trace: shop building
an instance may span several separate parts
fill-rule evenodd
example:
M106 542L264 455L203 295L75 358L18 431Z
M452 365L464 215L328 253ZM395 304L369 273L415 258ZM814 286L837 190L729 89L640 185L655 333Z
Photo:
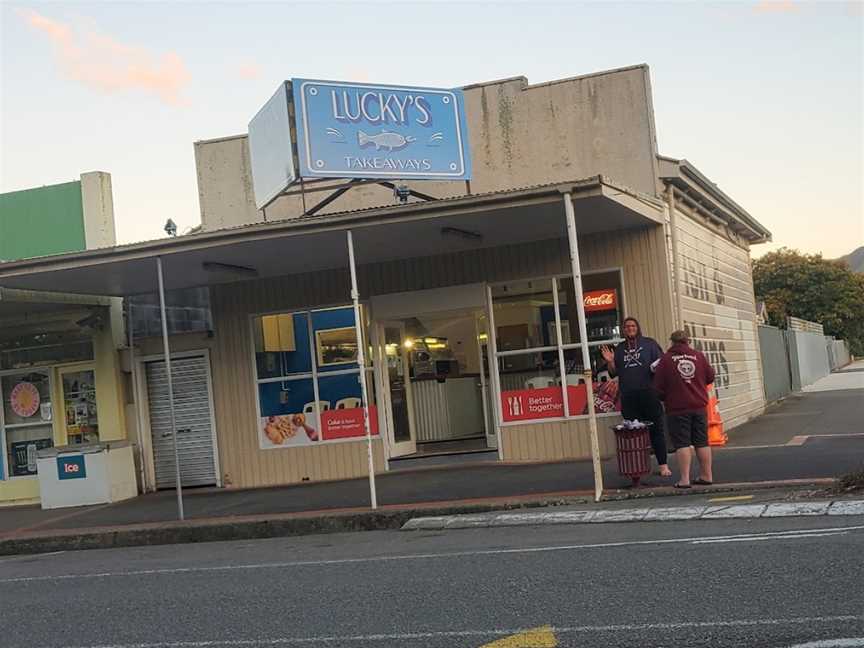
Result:
M123 330L119 299L108 297L0 288L0 444L3 448L0 463L0 505L36 502L41 497L36 465L38 450L59 446L79 446L126 439L125 410L122 373L117 349L123 344ZM15 192L0 195L0 257L7 261L109 246L115 244L110 176L104 172L83 173L78 181ZM128 478L134 484L134 472Z
M392 184L317 182L302 186L259 210L255 208L246 135L195 143L202 230L190 236L0 265L0 285L37 290L59 281L65 290L118 297L153 293L155 286L154 257L160 257L169 292L209 287L210 330L171 335L172 352L196 367L172 370L179 401L186 384L196 405L187 421L177 422L181 464L210 465L210 483L238 488L364 476L368 472L360 376L367 376L374 463L378 472L438 449L487 452L485 458L515 462L589 458L591 449L582 343L587 343L601 455L611 455L615 443L608 429L617 419L616 385L603 366L598 347L618 341L624 316L637 316L647 334L664 341L674 328L687 326L718 368L721 411L730 427L761 413L765 409L748 246L768 240L770 233L688 162L658 155L648 68L635 67L531 86L521 77L463 89L474 176L467 182L404 182L414 196L402 205L394 198ZM155 447L164 421L144 399L158 400L159 372L160 348L153 338L136 343L143 455L150 486L171 485L168 476L159 484L159 465L174 467ZM356 338L346 235L352 232L359 290L362 343ZM575 267L581 275L586 340L581 340ZM366 360L361 367L357 350L362 344Z

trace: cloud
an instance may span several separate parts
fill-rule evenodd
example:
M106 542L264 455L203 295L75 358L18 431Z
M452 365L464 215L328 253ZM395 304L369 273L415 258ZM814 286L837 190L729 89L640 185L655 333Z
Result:
M253 62L244 62L237 69L238 76L244 80L255 80L261 77L261 69L259 65Z
M776 14L785 13L797 13L801 8L799 4L792 0L762 0L756 2L753 8L755 12L765 14L772 13Z
M58 66L65 76L100 92L111 93L138 90L155 95L163 102L170 105L183 105L188 103L182 92L189 84L191 77L182 59L175 52L167 52L158 57L143 49L124 44L108 36L93 32L79 33L70 25L53 20L33 10L17 10L18 15L33 29L42 34L52 43Z
M363 68L349 68L346 72L345 80L360 83L368 83L372 80L367 69Z

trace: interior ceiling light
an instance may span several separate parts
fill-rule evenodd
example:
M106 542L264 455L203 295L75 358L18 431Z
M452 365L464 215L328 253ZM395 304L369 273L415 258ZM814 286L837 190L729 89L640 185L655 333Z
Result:
M442 236L453 236L473 240L482 240L483 236L481 233L473 231L452 227L443 227L440 229Z
M202 267L206 272L217 273L227 273L253 277L258 277L258 271L253 268L243 266L213 262L202 262Z

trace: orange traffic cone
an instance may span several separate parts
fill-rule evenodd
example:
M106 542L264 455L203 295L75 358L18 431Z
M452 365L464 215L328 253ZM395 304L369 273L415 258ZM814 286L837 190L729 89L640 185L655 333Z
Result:
M726 444L728 437L724 431L722 419L719 412L718 399L716 395L716 391L713 384L707 386L709 398L707 408L708 438L710 446L722 446Z

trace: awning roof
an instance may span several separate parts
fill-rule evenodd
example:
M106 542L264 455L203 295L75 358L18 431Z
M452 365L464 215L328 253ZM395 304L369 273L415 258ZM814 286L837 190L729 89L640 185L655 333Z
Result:
M753 244L771 241L771 232L759 222L686 159L677 159L665 156L658 156L661 180L671 183L676 187L698 203L705 209L740 233Z
M198 233L179 237L0 264L0 284L4 287L86 294L124 296L156 292L154 257L162 256L167 290L195 287L244 280L347 267L346 229L353 230L358 265L562 237L566 236L562 195L569 191L573 197L579 234L643 227L662 223L662 204L653 197L641 196L600 176L584 180L490 193L293 219Z
M6 288L0 288L0 325L5 325L5 317L19 317L23 314L33 315L33 316L53 313L72 312L80 312L84 309L95 306L107 306L111 303L109 298L100 296L80 295L73 295L52 292L13 290Z

